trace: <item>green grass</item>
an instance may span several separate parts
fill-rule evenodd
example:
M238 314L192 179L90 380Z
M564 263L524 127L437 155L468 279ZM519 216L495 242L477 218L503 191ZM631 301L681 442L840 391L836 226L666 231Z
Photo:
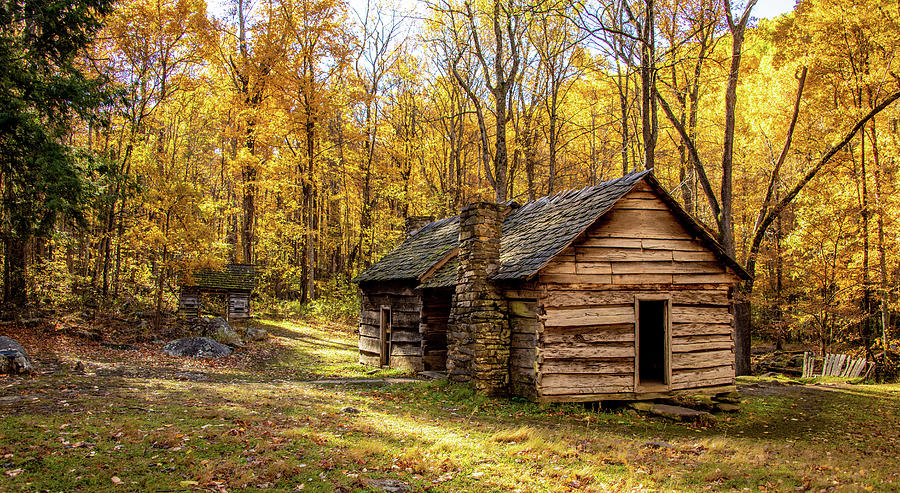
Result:
M807 386L747 380L741 413L720 416L716 427L703 427L647 417L625 408L594 410L576 404L546 406L517 399L492 399L474 393L471 388L442 381L395 385L315 385L307 380L334 377L371 378L397 372L373 374L357 363L352 331L345 327L269 321L264 324L274 337L239 354L234 362L188 362L140 353L118 363L126 372L109 376L99 371L111 364L108 353L75 353L89 365L87 376L59 372L30 379L0 379L0 396L15 396L15 402L0 402L0 491L363 491L367 491L366 479L389 478L404 481L415 491L732 491L858 490L898 491L900 385L851 385ZM208 381L181 380L179 375L185 371L207 375ZM644 447L647 441L664 441L672 447ZM341 412L346 405L358 409L359 414Z

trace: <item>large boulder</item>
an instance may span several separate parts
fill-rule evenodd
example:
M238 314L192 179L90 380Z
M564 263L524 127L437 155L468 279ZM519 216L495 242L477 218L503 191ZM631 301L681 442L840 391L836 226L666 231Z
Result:
M232 351L230 347L219 343L214 340L207 337L188 337L171 341L164 346L163 350L166 355L174 357L217 358L224 357L230 355Z
M268 333L266 330L253 327L248 327L245 331L245 336L248 340L255 341L260 341L264 340L268 337Z
M213 338L220 343L235 346L239 346L242 344L240 336L222 317L201 317L196 319L191 328L192 332L200 336Z
M0 373L11 374L19 374L30 373L33 371L33 367L24 348L16 341L6 336L0 336Z

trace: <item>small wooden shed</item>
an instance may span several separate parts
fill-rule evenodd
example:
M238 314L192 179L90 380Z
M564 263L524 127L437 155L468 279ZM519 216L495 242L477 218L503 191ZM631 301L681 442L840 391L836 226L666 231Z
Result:
M255 266L250 264L229 264L220 269L206 269L193 273L190 279L186 279L181 283L179 301L179 313L190 318L199 317L202 312L203 294L212 294L225 297L226 309L226 320L233 320L251 317L251 295L256 283L256 277Z
M446 370L453 381L471 381L485 393L513 394L543 401L590 401L651 398L688 390L723 391L732 390L735 378L732 297L734 285L748 275L700 224L691 218L648 172L640 172L594 186L542 198L524 205L480 203L463 208L461 215L436 221L410 233L402 244L355 278L361 290L362 306L359 324L360 362L367 364L424 370Z

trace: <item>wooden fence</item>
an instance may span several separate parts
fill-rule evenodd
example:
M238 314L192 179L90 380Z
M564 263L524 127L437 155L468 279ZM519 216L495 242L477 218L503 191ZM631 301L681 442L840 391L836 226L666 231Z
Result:
M802 377L829 376L849 378L856 378L861 376L867 365L866 357L854 359L850 356L843 354L826 354L823 363L821 370L817 372L815 369L817 359L813 353L804 351L803 372Z

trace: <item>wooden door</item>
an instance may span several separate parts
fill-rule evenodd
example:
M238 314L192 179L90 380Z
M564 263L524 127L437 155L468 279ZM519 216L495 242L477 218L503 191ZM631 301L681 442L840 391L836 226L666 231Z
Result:
M390 366L391 341L391 308L388 306L382 306L380 310L380 362L381 366Z
M666 298L646 298L640 297L635 300L635 383L636 391L648 391L667 390L671 380L670 305L670 300Z

